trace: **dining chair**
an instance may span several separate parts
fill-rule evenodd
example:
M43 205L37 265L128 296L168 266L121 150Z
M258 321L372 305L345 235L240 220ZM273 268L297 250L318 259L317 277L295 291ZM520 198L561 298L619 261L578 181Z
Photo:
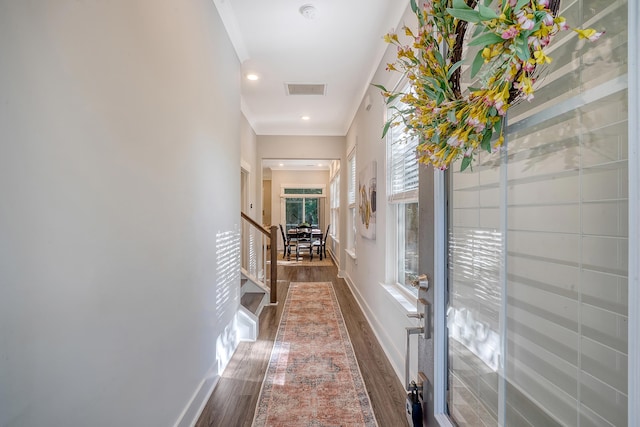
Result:
M279 224L279 227L281 232L284 249L283 252L283 260L287 254L287 251L289 247L289 240L285 234L284 231L282 224Z
M285 233L283 226L280 223L279 225L283 241L284 248L283 255L283 260L287 255L287 259L290 260L292 246L296 247L296 239L291 237L290 237L288 233Z
M321 238L317 246L318 246L318 251L321 261L323 258L323 254L325 259L327 257L326 252L326 243L328 238L328 234L330 229L330 224L328 224L327 227L325 234Z
M296 260L303 251L308 250L310 255L310 260L313 260L312 229L309 227L299 227L297 231L296 254Z

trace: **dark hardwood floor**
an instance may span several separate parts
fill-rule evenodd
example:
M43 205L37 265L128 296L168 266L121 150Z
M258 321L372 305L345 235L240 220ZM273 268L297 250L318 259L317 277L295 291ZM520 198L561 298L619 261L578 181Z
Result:
M278 306L266 306L261 313L258 341L251 343L241 343L232 358L215 388L195 427L215 426L220 427L251 426L255 408L275 337L290 282L332 282L335 290L378 423L380 427L404 427L408 425L404 412L406 395L402 385L344 280L337 277L337 268L333 266L278 266Z

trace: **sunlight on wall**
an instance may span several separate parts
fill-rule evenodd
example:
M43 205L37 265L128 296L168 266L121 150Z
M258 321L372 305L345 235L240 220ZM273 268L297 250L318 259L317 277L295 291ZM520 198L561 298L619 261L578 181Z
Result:
M217 369L219 373L223 372L230 360L238 344L236 320L235 316L231 323L227 325L221 335L219 335L216 341Z
M224 321L231 318L231 311L235 315L235 306L229 303L232 299L237 298L238 291L240 286L240 232L236 231L221 232L216 235L216 251L217 255L216 270L216 312L218 321Z
M217 321L223 323L229 322L222 333L216 338L216 350L218 365L218 372L223 372L238 344L236 310L238 304L231 304L232 300L237 299L240 287L240 231L238 230L216 233L216 292L215 296Z

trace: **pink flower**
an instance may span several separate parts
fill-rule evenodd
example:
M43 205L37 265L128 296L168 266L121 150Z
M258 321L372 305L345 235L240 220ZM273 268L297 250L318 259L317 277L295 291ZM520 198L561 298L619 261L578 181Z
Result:
M543 23L547 26L552 26L554 22L554 17L550 13L546 13L543 19Z
M527 14L523 11L519 11L516 15L518 23L519 23L521 28L524 30L531 30L535 26L535 22L531 19L528 18Z
M538 0L537 3L541 6L548 9L549 5L549 0Z
M534 36L529 36L527 41L529 46L535 49L541 46L541 44L540 39Z
M469 117L466 121L467 124L473 127L476 132L480 132L484 130L485 126L485 124L481 122L476 118L473 118Z
M464 141L459 140L456 135L452 135L447 141L447 144L453 147L458 147L463 144L461 143Z
M511 26L501 34L502 39L506 40L515 38L518 34L519 33L518 29L514 26Z
M570 29L570 27L564 18L560 17L555 19L556 22L558 27L558 31L564 31Z

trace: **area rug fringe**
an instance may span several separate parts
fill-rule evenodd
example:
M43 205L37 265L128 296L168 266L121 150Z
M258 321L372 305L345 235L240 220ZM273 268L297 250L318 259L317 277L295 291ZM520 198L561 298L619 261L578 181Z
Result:
M268 366L257 403L252 426L257 427L277 426L282 427L316 427L353 426L374 427L378 426L347 329L332 284L328 282L295 282L290 285ZM305 322L300 322L300 315L309 317ZM324 304L318 296L329 299Z

